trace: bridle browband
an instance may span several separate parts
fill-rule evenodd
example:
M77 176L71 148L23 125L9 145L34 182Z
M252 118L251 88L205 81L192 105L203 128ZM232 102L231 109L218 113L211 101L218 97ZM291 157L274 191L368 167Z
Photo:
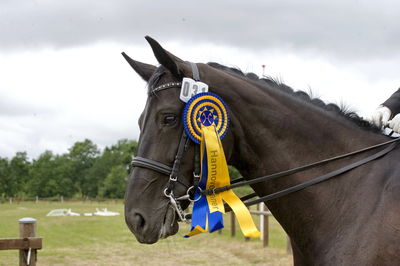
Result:
M150 93L153 95L154 95L158 92L164 90L172 88L180 88L182 84L182 82L169 82L157 87L158 88L153 89Z
M270 181L277 178L287 176L331 162L351 156L359 154L390 144L392 144L384 149L358 161L305 182L259 198L251 201L246 200L256 197L256 193L249 194L241 198L245 205L249 206L281 197L301 190L308 187L344 173L378 158L382 157L397 147L400 141L400 137L355 151L330 158L292 169L265 176L259 177L246 181L242 177L231 181L232 185L200 191L201 195L207 195L219 193L231 189L262 182ZM157 172L169 176L169 180L164 193L171 201L178 214L179 218L184 222L192 216L184 213L179 203L180 200L187 200L194 201L198 199L193 199L194 191L199 189L198 185L200 177L200 170L199 147L195 143L195 148L194 169L193 173L194 177L192 185L187 184L178 177L181 162L184 153L188 148L190 141L184 130L183 131L179 144L177 153L172 167L160 162L151 159L140 157L135 157L132 161L132 166L146 168ZM182 82L170 82L159 86L152 90L151 94L164 90L174 88L180 88ZM176 198L173 193L173 191L176 181L187 187L187 194ZM193 78L199 81L199 73L196 64L189 62L192 68ZM231 211L230 206L224 205L227 212Z

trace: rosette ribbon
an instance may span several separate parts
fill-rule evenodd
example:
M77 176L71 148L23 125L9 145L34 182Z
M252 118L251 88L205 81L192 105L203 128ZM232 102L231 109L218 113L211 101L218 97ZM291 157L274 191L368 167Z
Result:
M191 139L200 145L201 171L201 178L199 184L199 189L195 193L195 200L193 208L191 230L185 237L189 237L206 231L213 232L221 229L224 227L222 214L225 213L224 202L228 204L235 214L244 236L249 237L259 237L260 233L254 223L248 209L236 194L231 190L209 195L204 195L200 192L206 189L213 189L229 185L230 181L229 173L223 148L221 138L225 135L228 128L228 117L226 107L221 98L215 94L209 93L201 93L191 98L185 107L184 118L184 124L186 132Z

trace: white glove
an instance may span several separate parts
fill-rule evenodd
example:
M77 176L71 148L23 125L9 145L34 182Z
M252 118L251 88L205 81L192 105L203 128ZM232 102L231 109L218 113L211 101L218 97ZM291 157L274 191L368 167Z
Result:
M387 125L391 115L391 112L389 108L385 106L382 105L378 107L370 119L370 121L378 127L388 126ZM400 118L399 119L400 121Z
M389 122L389 127L394 131L397 133L400 133L400 114L398 114L390 121Z

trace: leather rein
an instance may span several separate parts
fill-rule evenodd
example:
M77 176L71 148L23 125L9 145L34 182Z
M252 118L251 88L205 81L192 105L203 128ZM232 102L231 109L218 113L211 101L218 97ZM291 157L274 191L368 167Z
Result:
M299 184L259 198L254 200L248 201L248 200L257 196L257 194L253 193L246 195L241 198L245 205L249 206L274 199L296 192L313 185L322 182L351 170L378 158L382 157L397 147L400 141L399 137L394 139L351 152L326 159L292 169L272 174L251 179L246 181L244 178L240 178L232 180L230 185L222 187L199 191L203 195L207 195L220 193L227 190L257 183L270 181L274 179L290 175L344 158L354 155L360 154L383 146L389 145L388 147L360 160L328 173ZM185 152L189 148L190 140L183 129L183 131L172 167L163 163L150 159L138 156L133 159L131 165L135 167L139 167L146 168L170 177L164 192L165 196L169 198L181 221L186 221L191 218L191 214L185 214L180 205L179 201L186 200L195 201L199 199L194 199L194 191L201 188L198 187L200 179L200 170L199 145L195 144L194 169L193 174L194 178L193 184L186 184L185 179L179 178L179 173L181 161ZM181 88L181 82L171 82L159 86L152 90L151 94L164 90L174 88ZM173 192L176 183L179 183L187 188L186 194L176 198ZM192 69L194 79L199 81L199 73L196 65L190 62ZM228 212L232 210L225 204L225 210Z

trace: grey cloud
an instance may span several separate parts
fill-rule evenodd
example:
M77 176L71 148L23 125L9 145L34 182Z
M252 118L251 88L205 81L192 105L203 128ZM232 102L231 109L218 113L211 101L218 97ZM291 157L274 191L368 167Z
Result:
M29 156L34 159L47 149L59 154L64 153L77 141L82 141L87 138L91 139L95 143L101 148L114 144L120 139L126 138L137 139L137 134L138 130L136 124L133 118L127 121L122 121L115 127L111 126L100 119L96 120L94 118L90 119L79 120L76 116L70 117L65 114L58 113L49 117L39 115L34 117L22 116L16 117L0 115L0 139L3 139L0 143L0 157L12 157L18 151L27 151Z
M0 93L0 118L3 117L29 116L35 116L39 115L48 117L57 111L52 110L48 107L38 106L40 105L21 99L17 99L13 97L5 95Z
M0 49L34 49L49 46L58 48L83 45L100 41L126 42L132 44L144 44L143 36L148 34L162 41L178 40L188 45L195 42L211 42L217 44L252 49L276 48L302 52L306 51L317 52L341 59L349 59L399 56L398 48L400 27L396 13L400 6L399 2L386 0L380 1L291 1L287 0L273 1L240 1L236 0L222 1L205 0L201 1L130 1L126 0L104 1L93 0L85 1L72 0L68 1L1 1L0 10Z

